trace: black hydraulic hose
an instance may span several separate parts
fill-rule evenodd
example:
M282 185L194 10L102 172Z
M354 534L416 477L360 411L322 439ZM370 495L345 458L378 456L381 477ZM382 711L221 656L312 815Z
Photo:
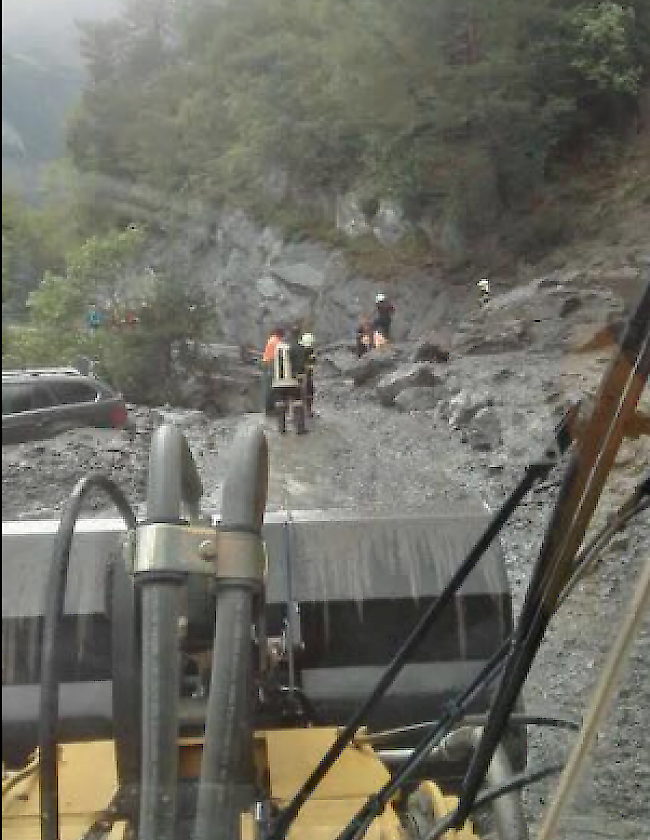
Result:
M59 840L57 744L59 701L59 679L57 667L57 657L60 641L71 546L75 527L84 499L91 490L100 490L110 497L129 529L136 527L136 519L128 500L116 483L106 475L98 474L85 476L76 485L69 497L55 538L46 592L42 644L39 722L40 786L40 808L41 840Z
M166 571L138 571L136 577L141 599L142 634L142 745L139 823L139 840L174 840L175 832L178 773L178 721L180 672L179 623L183 585L186 579L183 574ZM184 505L192 516L198 516L201 483L186 440L181 431L173 425L166 425L157 429L151 443L147 495L147 523L180 523Z
M137 820L138 791L140 778L141 740L141 654L138 631L138 606L133 579L122 558L118 556L110 566L111 622L111 660L113 731L115 746L118 781L122 800L128 802L133 823Z
M254 799L253 726L254 677L252 647L252 625L256 618L254 611L261 581L248 564L250 558L245 549L231 553L227 541L244 537L253 553L256 545L261 550L261 531L266 503L268 476L268 447L262 428L258 427L241 429L233 443L232 464L223 486L221 519L219 527L216 618L210 689L207 704L205 734L198 794L196 819L193 840L231 840L239 835L240 814L251 806ZM233 564L226 575L221 564L227 560Z
M282 840L302 806L346 747L351 742L370 712L380 701L394 682L406 662L424 638L442 612L451 602L453 597L533 484L546 477L555 465L555 451L549 450L544 460L528 466L519 484L492 519L484 532L440 595L419 620L386 669L372 692L335 740L312 773L291 801L279 815L268 840ZM568 432L570 413L563 418L555 433L555 441L559 450L564 451L570 443Z
M183 580L181 575L164 578L156 576L139 584L141 590L142 640L142 736L139 840L173 840L175 835L176 808L178 776L178 713L180 676L179 621Z
M477 796L470 811L470 814L499 798L512 792L517 791L552 775L560 773L563 768L563 764L555 764L539 769L520 773L513 776L502 784L488 789ZM456 823L457 813L454 811L437 823L432 830L423 840L437 840Z

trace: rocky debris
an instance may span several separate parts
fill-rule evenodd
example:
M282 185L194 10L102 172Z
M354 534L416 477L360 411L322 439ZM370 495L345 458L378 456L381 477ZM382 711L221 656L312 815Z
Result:
M393 405L397 395L407 388L414 388L433 387L441 381L436 374L433 365L427 362L417 362L417 363L401 366L391 373L384 375L377 384L376 391L381 404L388 407Z
M620 320L628 294L621 289L586 285L583 274L568 273L551 273L491 298L482 309L469 317L459 328L453 342L453 348L455 353L489 353L520 349L530 346L540 349L569 348L586 344L593 334Z
M483 324L468 325L460 330L454 338L453 349L455 354L491 354L497 352L505 352L521 349L532 344L534 335L531 329L531 324L517 319L496 322L487 326Z
M201 411L196 409L190 409L179 411L171 408L171 406L151 408L150 416L150 420L153 427L169 423L173 424L182 429L199 424L203 425L207 422L205 414Z
M440 410L441 416L452 426L459 429L469 423L478 412L483 409L494 405L494 401L492 397L487 395L480 396L467 390L461 390L459 389L440 405Z
M496 409L492 407L485 407L477 411L471 419L462 426L461 438L477 451L490 451L503 444L503 440L500 419Z
M243 366L235 373L224 373L204 371L196 373L188 373L184 378L177 378L173 403L180 407L205 411L217 416L255 411L259 409L261 397L261 374L256 368Z
M420 339L417 343L412 359L415 362L445 362L449 361L450 353L446 342L440 339L436 333L430 333Z
M403 412L426 411L435 409L440 401L440 397L436 389L429 386L415 386L411 387L407 387L394 397L394 404L395 408Z
M371 351L355 361L349 371L356 387L368 384L387 371L395 369L403 357L401 348L395 345L389 345Z
M321 374L329 375L342 376L345 378L353 378L354 371L358 368L358 361L353 347L349 348L345 348L329 350L318 357L318 369Z

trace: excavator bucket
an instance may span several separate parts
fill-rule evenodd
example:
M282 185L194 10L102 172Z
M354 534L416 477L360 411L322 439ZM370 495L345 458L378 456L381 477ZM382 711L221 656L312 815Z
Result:
M266 597L266 634L280 641L291 662L289 678L299 688L321 723L343 725L363 702L419 617L435 600L485 528L487 512L479 506L471 509L413 516L365 517L343 509L267 513L263 530L268 559ZM117 595L111 570L123 564L124 526L120 519L81 519L72 544L58 672L60 683L59 731L62 742L112 737L120 723L113 709L112 684L115 674L115 631L134 620L123 598ZM512 604L502 549L495 540L369 720L369 728L386 728L437 718L450 698L476 675L512 629ZM57 521L23 521L2 523L3 761L19 766L36 746L39 710L41 639L47 579ZM204 637L212 636L214 617L208 594L188 599L189 624L205 624ZM180 726L189 732L203 725L204 699L187 697L183 701ZM522 734L517 735L513 759L520 766L524 754ZM487 695L473 711L487 709ZM198 585L200 594L207 585L204 577ZM283 722L265 719L266 727Z

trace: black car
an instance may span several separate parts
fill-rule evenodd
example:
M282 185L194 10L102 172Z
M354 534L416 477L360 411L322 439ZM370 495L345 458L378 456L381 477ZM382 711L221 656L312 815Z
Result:
M124 428L129 426L126 404L121 396L92 376L83 374L73 368L44 368L29 370L2 371L2 444L12 444L50 437L62 432L82 427L101 428Z

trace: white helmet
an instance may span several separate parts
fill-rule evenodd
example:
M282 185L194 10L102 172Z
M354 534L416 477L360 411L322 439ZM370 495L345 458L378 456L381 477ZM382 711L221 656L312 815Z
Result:
M375 299L376 304L383 302L386 298L385 294L381 293L377 293Z
M309 348L313 347L314 343L314 338L313 334L308 332L303 335L300 340L300 344L305 347Z

